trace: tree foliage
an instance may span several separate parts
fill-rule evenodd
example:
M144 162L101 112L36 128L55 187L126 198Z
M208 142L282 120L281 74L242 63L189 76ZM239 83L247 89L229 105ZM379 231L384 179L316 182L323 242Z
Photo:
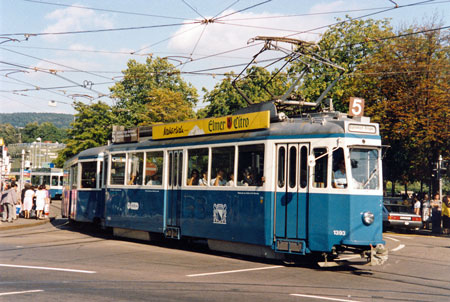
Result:
M73 115L69 114L56 113L28 112L17 112L15 113L0 113L0 124L8 123L18 128L25 127L26 124L35 122L40 123L46 122L50 122L58 128L62 128L67 129L73 120Z
M18 143L20 142L20 135L19 131L15 127L8 123L4 124L0 124L0 138L3 138L6 145Z
M77 112L75 115L75 121L71 123L71 127L68 131L69 138L63 142L67 145L58 155L56 162L57 166L61 167L63 165L64 161L82 151L91 148L106 145L109 138L111 138L112 125L115 124L116 118L112 111L111 107L106 103L99 101L100 102L89 105L79 102L75 102L74 107Z
M42 141L61 142L67 138L67 130L58 128L55 125L49 122L44 122L40 124L34 122L32 123L28 123L24 128L20 130L22 138L22 143L30 143L36 141L36 139L40 137Z
M244 94L254 103L258 103L271 100L272 98L269 92L275 96L283 94L286 89L285 85L286 79L286 74L281 74L274 78L270 83L266 85L276 71L270 72L263 68L254 66L246 71L246 77L242 80L238 81L237 85ZM222 81L215 85L214 89L209 92L205 91L204 102L209 103L202 114L207 117L228 115L233 113L239 109L247 106L247 102L232 85L232 82L235 77L234 73L229 73Z
M377 52L380 46L379 39L392 35L392 30L388 20L375 20L371 19L363 20L356 20L349 18L344 21L337 19L338 21L342 21L331 27L325 32L318 43L319 48L316 51L320 56L334 64L345 69L345 74L349 74L357 70L360 65ZM315 101L331 82L333 82L340 74L339 70L331 66L304 57L303 60L310 65L310 70L305 76L299 88L299 93L307 101ZM355 91L354 86L350 77L343 76L329 93L327 97L333 99L333 103L337 111L348 112L348 100L350 96L354 96ZM294 61L290 69L289 73L299 73L304 65Z
M147 115L153 114L147 111L159 100L170 101L170 97L174 93L178 93L176 103L181 106L180 110L187 110L181 115L189 116L193 116L192 108L197 102L197 90L190 84L185 82L181 77L178 70L165 59L148 57L145 64L139 63L134 60L130 60L127 65L129 67L123 71L124 76L122 81L118 82L110 89L112 93L112 98L116 99L116 103L115 108L120 124L126 126L135 126L144 123L151 123ZM160 104L160 110L165 110L165 104ZM161 112L161 116L169 116L168 112ZM165 96L161 95L164 92L170 92ZM185 104L180 104L181 99Z
M413 26L404 30L398 34L407 34L402 37L390 40L383 45L365 64L360 66L360 71L353 78L357 95L365 98L367 115L372 116L374 121L380 123L381 132L384 142L393 146L386 159L386 172L389 179L406 182L417 180L424 180L431 175L431 169L432 163L437 161L440 153L445 157L449 157L449 143L450 133L449 129L450 99L448 93L450 89L450 83L448 69L450 65L449 38L447 34L436 31L432 31L422 34L410 34L439 26L433 25L427 26Z

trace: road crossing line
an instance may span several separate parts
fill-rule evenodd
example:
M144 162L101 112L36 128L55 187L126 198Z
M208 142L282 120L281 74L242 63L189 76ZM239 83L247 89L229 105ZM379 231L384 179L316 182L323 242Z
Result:
M97 272L93 271L81 270L73 269L59 268L47 267L35 266L21 265L1 264L0 263L0 267L4 267L21 268L35 269L44 270L61 271L78 273L82 273L93 274Z
M213 275L226 274L242 272L255 271L259 270L263 270L279 268L283 267L285 266L270 266L266 267L263 267L246 269L234 270L217 272L203 273L198 274L194 274L186 275L188 277L196 277Z
M333 301L350 302L360 302L356 300L352 300L344 299L334 298L322 296L309 295L301 294L291 294L291 296L295 296L309 298L315 299L328 300Z
M42 292L45 290L29 290L25 291L9 292L0 293L0 296L15 295L19 294L34 293L38 292Z

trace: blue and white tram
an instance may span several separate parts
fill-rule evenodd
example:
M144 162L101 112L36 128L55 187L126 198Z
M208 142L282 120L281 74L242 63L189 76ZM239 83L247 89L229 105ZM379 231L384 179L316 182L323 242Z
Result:
M59 168L35 168L28 171L29 175L29 179L24 181L36 187L43 184L49 186L49 194L52 199L61 199L62 195L63 183L63 170ZM20 169L16 169L11 171L10 175L14 177L18 182L21 174Z
M350 118L338 112L312 114L301 118L285 119L274 122L264 129L223 134L158 140L150 139L133 143L117 144L86 150L67 162L67 179L65 188L63 214L77 221L96 221L114 229L114 234L149 240L152 233L160 233L169 238L197 238L206 239L211 249L270 258L283 258L289 255L319 254L334 260L341 252L354 252L382 262L386 259L382 237L382 200L381 143L378 124L370 122L368 118ZM277 119L272 113L271 120Z

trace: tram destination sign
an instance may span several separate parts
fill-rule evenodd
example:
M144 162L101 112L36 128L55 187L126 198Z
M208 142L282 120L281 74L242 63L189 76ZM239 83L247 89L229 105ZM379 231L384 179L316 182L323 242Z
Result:
M192 136L208 135L213 134L220 134L234 132L269 128L270 124L270 111L260 111L262 112L246 113L248 114L225 116L226 117L211 118L166 124L154 125L152 131L152 138L156 140L160 139L177 138Z

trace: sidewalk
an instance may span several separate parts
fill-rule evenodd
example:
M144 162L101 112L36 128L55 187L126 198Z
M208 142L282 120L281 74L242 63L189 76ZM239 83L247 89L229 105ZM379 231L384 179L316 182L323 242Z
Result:
M12 223L4 222L0 222L0 232L5 230L9 230L35 226L45 224L51 221L57 217L61 215L61 201L59 200L53 200L51 204L50 203L50 208L49 219L42 220L30 219L19 218Z

